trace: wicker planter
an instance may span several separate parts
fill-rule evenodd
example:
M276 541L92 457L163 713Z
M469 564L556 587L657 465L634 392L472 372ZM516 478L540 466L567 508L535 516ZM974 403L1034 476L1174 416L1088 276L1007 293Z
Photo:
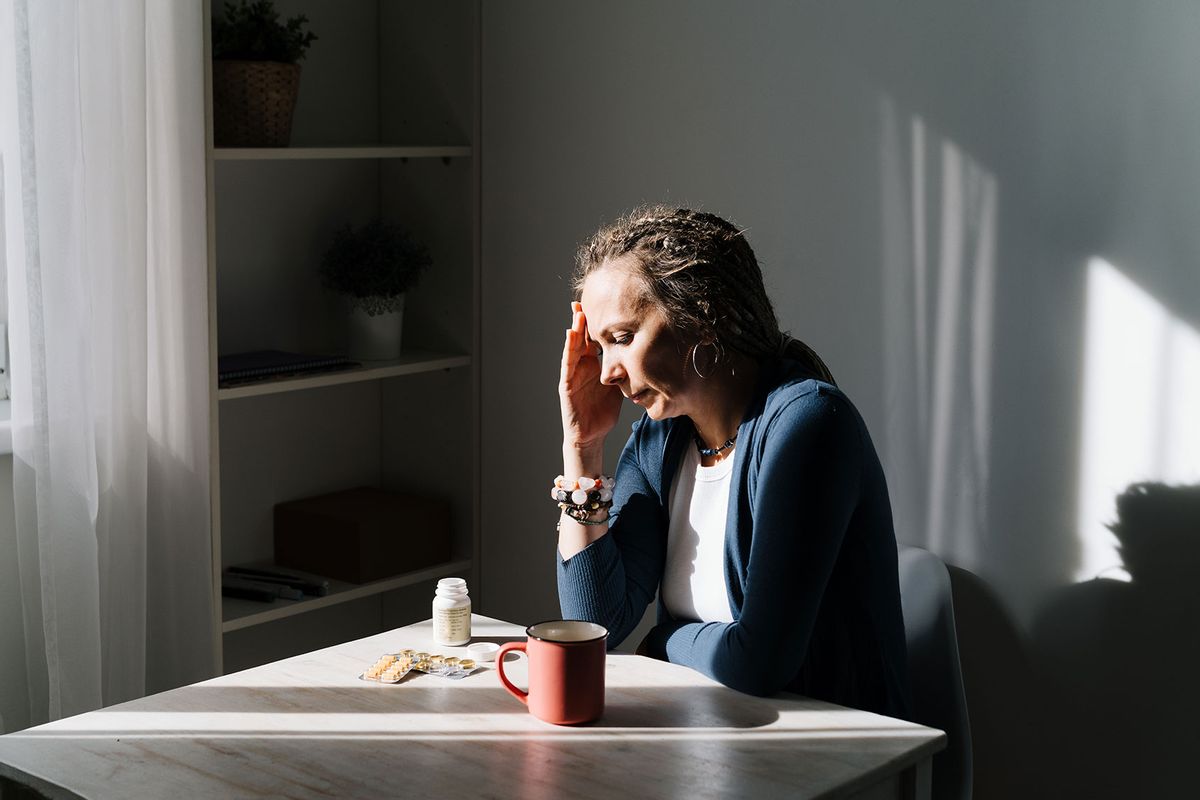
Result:
M213 93L214 141L216 147L286 147L289 142L292 119L297 97L301 69L299 65L267 61L213 60Z

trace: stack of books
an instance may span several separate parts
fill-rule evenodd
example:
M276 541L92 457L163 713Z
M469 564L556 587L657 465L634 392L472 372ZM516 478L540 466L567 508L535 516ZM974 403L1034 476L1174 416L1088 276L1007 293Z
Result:
M271 602L277 598L299 600L306 596L326 596L329 592L329 581L323 577L273 566L235 566L227 567L222 576L222 592L223 596Z

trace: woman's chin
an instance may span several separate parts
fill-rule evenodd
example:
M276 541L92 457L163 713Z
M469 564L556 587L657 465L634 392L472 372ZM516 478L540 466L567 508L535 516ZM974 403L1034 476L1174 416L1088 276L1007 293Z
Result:
M658 421L672 417L677 415L670 411L668 404L663 403L661 397L655 396L652 402L644 405L640 404L648 416L653 420Z

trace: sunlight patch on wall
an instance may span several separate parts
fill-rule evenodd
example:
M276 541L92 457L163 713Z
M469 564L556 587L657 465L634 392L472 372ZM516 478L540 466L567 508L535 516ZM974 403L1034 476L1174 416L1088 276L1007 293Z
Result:
M999 187L995 175L954 142L937 134L920 116L903 114L889 97L881 99L881 187L884 386L886 411L883 456L899 539L920 544L966 567L977 564L988 522L993 327Z
M1200 333L1172 315L1156 300L1107 261L1095 257L1088 263L1085 341L1085 368L1080 459L1080 483L1077 524L1081 552L1075 580L1084 581L1100 576L1128 580L1113 534L1105 527L1116 518L1114 499L1134 482L1193 483L1200 479L1200 344Z

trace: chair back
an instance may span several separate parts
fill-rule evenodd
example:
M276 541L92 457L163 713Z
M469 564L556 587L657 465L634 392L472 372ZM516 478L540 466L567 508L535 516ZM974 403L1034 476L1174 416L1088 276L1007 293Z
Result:
M921 548L901 546L899 550L899 584L905 628L913 706L913 721L943 730L947 736L947 748L933 757L932 800L970 800L972 785L972 756L970 727L959 655L949 571L935 554Z

